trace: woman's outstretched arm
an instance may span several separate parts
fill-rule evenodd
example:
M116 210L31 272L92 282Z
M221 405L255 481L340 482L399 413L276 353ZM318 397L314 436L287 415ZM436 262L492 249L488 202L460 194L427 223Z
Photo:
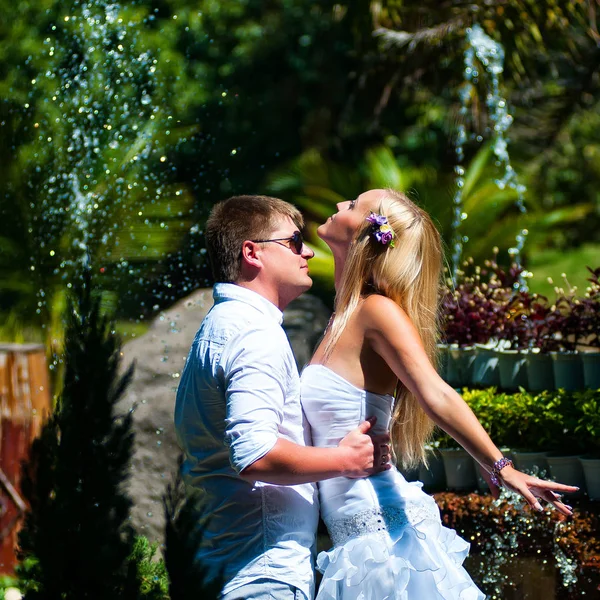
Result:
M406 313L391 300L382 296L374 295L367 298L361 308L360 320L365 329L365 338L371 345L375 352L381 356L404 385L414 394L429 417L471 454L488 473L492 472L494 463L502 457L502 453L494 444L470 408L458 393L441 378L429 360L418 333ZM521 494L534 510L543 510L538 498L551 503L562 513L568 516L572 514L571 508L559 501L558 492L575 492L578 488L539 479L516 470L509 465L500 471L500 479L507 488Z

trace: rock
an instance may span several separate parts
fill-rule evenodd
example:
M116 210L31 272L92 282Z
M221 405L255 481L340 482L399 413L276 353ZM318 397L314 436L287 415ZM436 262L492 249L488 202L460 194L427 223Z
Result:
M164 520L162 499L167 483L171 481L175 471L179 450L173 425L174 402L180 375L196 332L213 303L211 289L201 289L190 295L156 317L146 334L125 344L123 348L123 367L135 362L135 375L117 409L123 413L135 407L133 415L135 444L127 490L133 500L132 521L136 530L153 541L163 542ZM289 305L284 314L284 326L289 337L300 368L307 362L327 323L331 313L320 300L310 295L305 295Z

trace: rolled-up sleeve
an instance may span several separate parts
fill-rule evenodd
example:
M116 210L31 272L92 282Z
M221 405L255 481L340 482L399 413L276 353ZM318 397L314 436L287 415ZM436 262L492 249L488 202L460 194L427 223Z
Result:
M226 405L226 420L225 441L229 447L231 464L238 473L265 455L274 447L279 435L279 427L282 422L285 397L286 368L281 345L280 337L285 335L281 329L261 328L243 332L228 344L227 351L222 355L221 366L224 378Z

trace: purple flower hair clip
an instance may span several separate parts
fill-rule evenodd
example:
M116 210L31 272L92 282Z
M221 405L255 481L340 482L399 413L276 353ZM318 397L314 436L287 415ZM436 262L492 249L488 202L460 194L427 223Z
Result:
M387 217L372 212L366 219L371 225L371 235L376 241L383 245L388 245L393 248L394 246L394 231L388 223Z

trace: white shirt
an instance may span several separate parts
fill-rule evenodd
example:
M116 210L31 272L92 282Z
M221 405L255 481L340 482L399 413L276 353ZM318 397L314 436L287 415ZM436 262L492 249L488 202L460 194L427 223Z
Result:
M216 284L213 291L215 304L202 323L192 345L177 392L175 423L178 438L184 452L183 476L187 486L202 492L205 512L211 517L198 559L208 570L211 578L224 568L224 594L260 578L271 578L300 588L309 599L313 596L313 560L318 511L316 486L312 484L285 486L246 482L238 473L269 452L280 437L300 445L307 445L308 435L300 403L298 370L288 340L281 326L282 314L278 308L257 293L233 284Z

